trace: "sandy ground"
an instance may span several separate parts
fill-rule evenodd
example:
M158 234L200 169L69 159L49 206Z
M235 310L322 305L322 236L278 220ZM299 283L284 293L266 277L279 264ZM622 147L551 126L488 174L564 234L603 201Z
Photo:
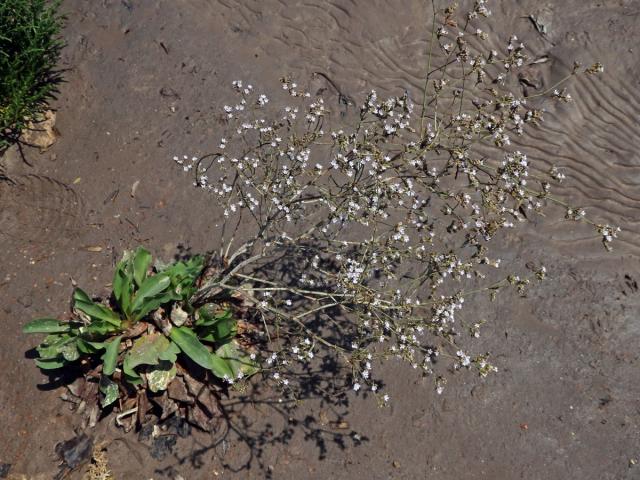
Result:
M575 83L571 91L578 101L570 108L551 112L546 124L521 146L542 170L555 163L565 166L570 177L566 197L608 222L622 225L626 233L609 255L582 230L557 220L536 224L503 241L503 259L524 262L536 258L550 266L550 280L521 300L507 296L495 303L479 302L476 313L489 321L477 350L492 350L500 372L484 381L466 374L454 375L442 396L435 395L432 380L421 380L393 361L384 368L392 407L379 410L372 399L350 398L348 403L307 401L293 414L265 407L246 409L244 439L234 432L180 438L172 454L156 460L147 447L105 423L91 433L107 443L107 457L116 478L216 478L517 479L640 479L640 416L639 321L640 234L639 77L640 1L596 0L536 1L495 1L491 45L504 45L513 32L526 42L533 57L550 56L534 73L547 85L562 75L575 58L605 63L605 80ZM216 141L216 114L227 97L232 79L240 78L273 90L284 73L306 82L315 71L328 75L342 91L359 100L372 87L383 93L417 92L422 82L429 19L425 2L405 0L294 1L290 0L64 1L68 17L62 66L68 69L56 107L58 140L48 151L27 150L28 166L12 151L1 160L16 183L0 182L0 236L4 253L0 267L0 322L4 327L0 355L0 463L11 463L11 473L52 479L57 467L54 444L73 437L77 420L25 354L35 341L20 334L21 326L33 317L68 311L73 280L95 294L106 293L114 261L124 249L142 243L164 259L188 249L198 253L213 246L219 214L169 160L176 153L202 154ZM548 28L544 39L527 16L533 15ZM328 87L328 101L339 101ZM134 197L131 185L140 180Z

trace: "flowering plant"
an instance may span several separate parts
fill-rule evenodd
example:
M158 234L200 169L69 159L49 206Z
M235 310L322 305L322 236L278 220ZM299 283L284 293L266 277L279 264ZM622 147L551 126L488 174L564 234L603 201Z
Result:
M422 97L417 105L408 94L382 99L372 90L350 123L337 119L323 98L298 86L290 77L281 79L288 100L283 108L273 109L268 96L244 81L232 82L237 99L222 109L227 130L215 151L201 157L177 156L173 160L196 177L193 185L210 193L223 210L226 236L217 259L221 271L195 295L202 300L221 290L241 290L252 303L255 324L266 340L262 364L273 380L291 394L296 390L291 381L296 364L309 362L319 348L327 348L349 365L352 390L371 390L385 404L389 399L371 373L374 363L395 356L434 378L438 394L446 383L442 371L434 372L435 360L446 357L454 369L475 369L482 377L495 370L486 352L472 354L460 333L467 329L476 338L482 323L474 319L465 323L460 317L465 301L481 291L494 296L508 287L523 295L531 282L544 279L547 271L543 265L530 265L527 275L509 270L490 252L491 240L555 206L561 206L569 220L592 224L608 250L619 229L590 220L582 208L571 207L551 194L552 185L561 183L565 176L557 166L546 172L536 171L524 152L510 148L513 136L524 137L544 119L543 101L572 101L563 84L577 76L602 72L600 63L585 68L576 63L565 79L535 94L515 94L519 68L532 63L515 35L501 52L483 47L488 35L475 25L490 14L484 0L478 0L459 23L455 6L435 11ZM439 67L430 67L437 54L442 60ZM341 127L328 126L337 120Z

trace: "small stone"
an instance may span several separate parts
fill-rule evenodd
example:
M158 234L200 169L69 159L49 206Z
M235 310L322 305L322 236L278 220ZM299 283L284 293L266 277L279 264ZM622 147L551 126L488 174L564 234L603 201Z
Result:
M182 326L185 323L189 316L187 312L182 309L178 304L174 304L171 313L170 317L173 324L178 327Z
M194 399L188 392L184 382L181 377L177 377L168 385L168 394L171 399L184 403L190 404L194 404Z

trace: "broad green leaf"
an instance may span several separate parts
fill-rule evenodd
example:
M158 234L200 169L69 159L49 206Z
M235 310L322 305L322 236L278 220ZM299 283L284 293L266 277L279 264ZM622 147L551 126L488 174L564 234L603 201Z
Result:
M131 298L133 294L134 284L133 276L129 262L130 252L125 252L124 258L118 264L114 273L113 284L113 288L114 296L121 309L128 318L131 312L130 311Z
M160 307L160 306L173 300L177 300L176 296L172 292L168 292L164 294L150 299L143 303L141 308L135 312L134 319L137 321L145 317L146 315Z
M43 345L52 345L58 343L63 340L68 339L70 339L72 336L71 332L64 332L60 333L53 333L46 336L42 342Z
M89 341L79 337L77 337L76 344L80 352L84 354L94 354L106 347L106 342L95 342Z
M71 336L67 333L63 333L61 334L55 334L47 336L43 342L36 348L38 352L40 359L45 360L59 357L62 353L66 345L74 341L76 337Z
M62 323L56 319L50 318L40 318L32 321L26 324L23 328L23 333L52 333L67 332L70 328L68 324Z
M232 339L236 335L237 331L237 323L235 319L226 319L220 321L213 325L213 331L216 338L216 342L221 343L225 343Z
M100 337L120 331L121 329L111 324L98 320L93 320L90 325L83 326L78 329L82 335L87 335L91 337Z
M237 330L237 322L234 320L224 320L207 327L198 328L198 336L204 341L215 343L221 345L227 343L235 337Z
M124 377L127 382L132 385L142 385L143 381L141 377L135 371L128 369L127 364L125 359L125 364L124 362L123 367Z
M75 301L74 307L89 316L93 320L99 320L107 323L114 327L121 327L121 319L117 314L105 306L95 303L90 304L78 301Z
M106 350L101 358L103 361L103 371L104 375L111 375L114 373L117 363L117 359L122 336L119 336L106 343Z
M80 357L80 353L77 347L76 342L69 342L61 348L61 352L63 357L66 361L71 362L78 360Z
M119 396L119 392L118 385L114 382L108 377L103 375L100 380L99 389L103 396L100 401L101 406L104 408L111 404L117 400Z
M176 377L177 369L171 362L163 361L159 365L154 367L149 370L145 374L149 388L153 392L157 392L166 390L170 382Z
M211 352L199 340L194 331L187 327L174 327L171 331L170 336L173 341L178 345L183 353L184 353L196 363L207 369L212 369L212 365Z
M204 341L222 344L231 340L237 334L237 321L232 317L232 313L230 309L222 309L218 306L214 304L207 304L197 310L195 316L195 325L200 328L197 329L199 337Z
M170 341L164 335L156 333L138 338L134 343L132 347L124 358L123 367L124 372L130 382L136 384L140 382L140 376L134 369L140 365L156 365L162 360L171 360L172 357L175 361L176 355L175 346L172 346Z
M161 354L171 348L171 342L163 335L159 333L152 334L143 336L137 339L133 344L127 355L128 356L130 365L134 367L138 365L145 364L154 365L158 363Z
M103 305L94 302L90 299L86 300L85 297L88 298L85 293L78 289L75 290L74 297L74 307L94 319L102 320L118 328L121 324L121 319L115 312Z
M138 376L133 370L139 365L157 365L160 360L160 356L163 355L170 358L170 354L166 354L167 350L174 350L168 338L158 332L150 335L146 335L137 339L125 357L126 374Z
M165 292L171 283L169 277L163 274L159 274L146 278L136 293L130 310L135 313L143 310L144 304L154 298L159 296Z
M172 283L174 282L178 283L185 280L189 280L194 281L199 275L204 267L204 258L201 256L195 256L185 261L179 261L166 265L158 265L158 271L159 271L168 275L172 278Z
M228 362L224 359L213 353L211 355L211 371L219 378L223 379L232 380L235 378L234 373L231 367Z
M225 360L233 372L233 378L237 378L241 376L246 377L253 375L259 371L257 364L245 353L235 341L233 341L225 344L216 350L216 354L222 359Z
M195 317L195 325L200 326L209 326L219 321L231 319L232 314L231 309L224 309L217 305L216 304L208 303L196 310Z
M186 269L190 275L199 275L204 267L205 258L201 255L195 255L186 260L179 262L184 264Z
M173 342L170 342L169 347L164 351L159 354L158 358L161 360L168 361L172 363L175 363L177 359L177 355L181 352L180 348Z
M93 303L92 299L81 289L77 287L74 291L73 298L74 302L78 301L86 303Z
M43 360L36 359L35 362L38 367L43 370L48 370L57 369L63 367L67 362L61 357L56 358Z
M146 277L147 271L151 263L152 257L150 253L142 247L138 247L135 253L133 261L133 276L136 283L139 287L141 287Z
M188 300L196 291L195 283L204 267L204 258L201 256L195 256L185 261L178 261L162 269L161 272L167 275L171 278L171 284L175 292L180 296L182 300Z

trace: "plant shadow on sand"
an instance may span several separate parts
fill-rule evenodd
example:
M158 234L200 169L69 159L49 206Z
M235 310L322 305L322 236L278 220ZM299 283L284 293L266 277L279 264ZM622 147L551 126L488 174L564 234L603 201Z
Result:
M351 368L340 360L330 348L318 344L313 360L287 366L286 373L280 374L277 381L267 372L255 377L242 387L229 389L227 397L221 400L221 415L218 428L207 438L197 434L196 447L184 454L175 454L172 464L156 473L170 475L178 468L187 464L196 470L208 465L205 459L210 455L218 456L224 468L231 471L258 470L271 479L274 459L269 457L269 448L279 445L300 444L301 440L311 447L309 454L317 453L319 461L326 458L332 445L342 450L369 442L368 437L350 428L346 420L351 404L348 393L351 388ZM276 279L283 284L294 286L307 271L310 259L293 250L283 248L273 259L255 267L254 276L267 279ZM316 335L341 348L345 348L352 342L346 325L351 325L337 308L315 315L306 322L309 335ZM259 349L266 357L270 351L269 342L281 342L277 329L269 325L269 340L263 338ZM191 249L180 246L175 259L183 259L191 254ZM260 317L256 315L254 325L267 328ZM327 264L326 268L338 268ZM364 393L362 399L369 395Z
M306 444L305 451L312 456L316 452L319 460L325 459L333 447L343 450L370 441L367 437L352 429L346 419L351 405L348 393L351 388L351 368L340 360L329 347L313 344L314 356L281 369L277 377L265 371L244 382L222 387L213 393L217 404L201 404L198 397L194 401L209 418L210 432L204 431L179 411L168 414L157 400L150 396L151 408L143 421L120 422L122 411L111 406L99 411L98 384L84 380L85 368L72 366L44 372L49 380L37 386L42 391L62 389L61 399L71 404L77 418L76 439L90 437L95 445L109 445L122 440L141 465L146 464L144 450L155 460L151 462L156 474L172 478L185 468L197 471L210 466L216 457L223 468L232 472L259 471L267 478L272 478L273 460L269 454L271 447ZM346 320L338 310L328 310L308 319L306 327L309 334L321 336L334 345L344 348L351 342ZM284 248L277 260L257 266L256 274L264 278L274 278L293 284L304 272L306 261ZM270 353L269 343L281 341L278 331L269 325L270 335L263 335L258 348L265 357ZM193 256L190 248L179 246L174 259L187 260ZM194 376L206 383L205 372L193 363ZM26 358L37 359L37 351L34 347L25 353ZM263 329L263 320L256 315L254 324ZM71 466L75 468L90 461L90 456ZM64 451L56 452L64 464ZM71 446L75 439L65 439ZM63 465L64 472L69 470L69 465ZM126 428L115 427L114 422ZM369 395L361 392L364 399Z
M193 447L187 454L175 453L169 465L155 471L160 474L170 475L186 465L196 470L206 467L211 456L217 456L225 469L236 473L245 470L258 470L271 479L274 458L268 456L270 446L300 444L302 440L312 446L310 453L316 450L319 461L326 458L331 444L342 450L368 442L368 438L351 429L345 420L350 404L344 388L335 384L338 373L330 359L321 359L316 365L297 375L296 380L300 382L300 391L295 400L285 400L271 388L253 380L244 393L235 392L222 402L223 412L216 431L205 438L201 432L194 432ZM318 414L307 412L300 416L299 402L310 402Z

